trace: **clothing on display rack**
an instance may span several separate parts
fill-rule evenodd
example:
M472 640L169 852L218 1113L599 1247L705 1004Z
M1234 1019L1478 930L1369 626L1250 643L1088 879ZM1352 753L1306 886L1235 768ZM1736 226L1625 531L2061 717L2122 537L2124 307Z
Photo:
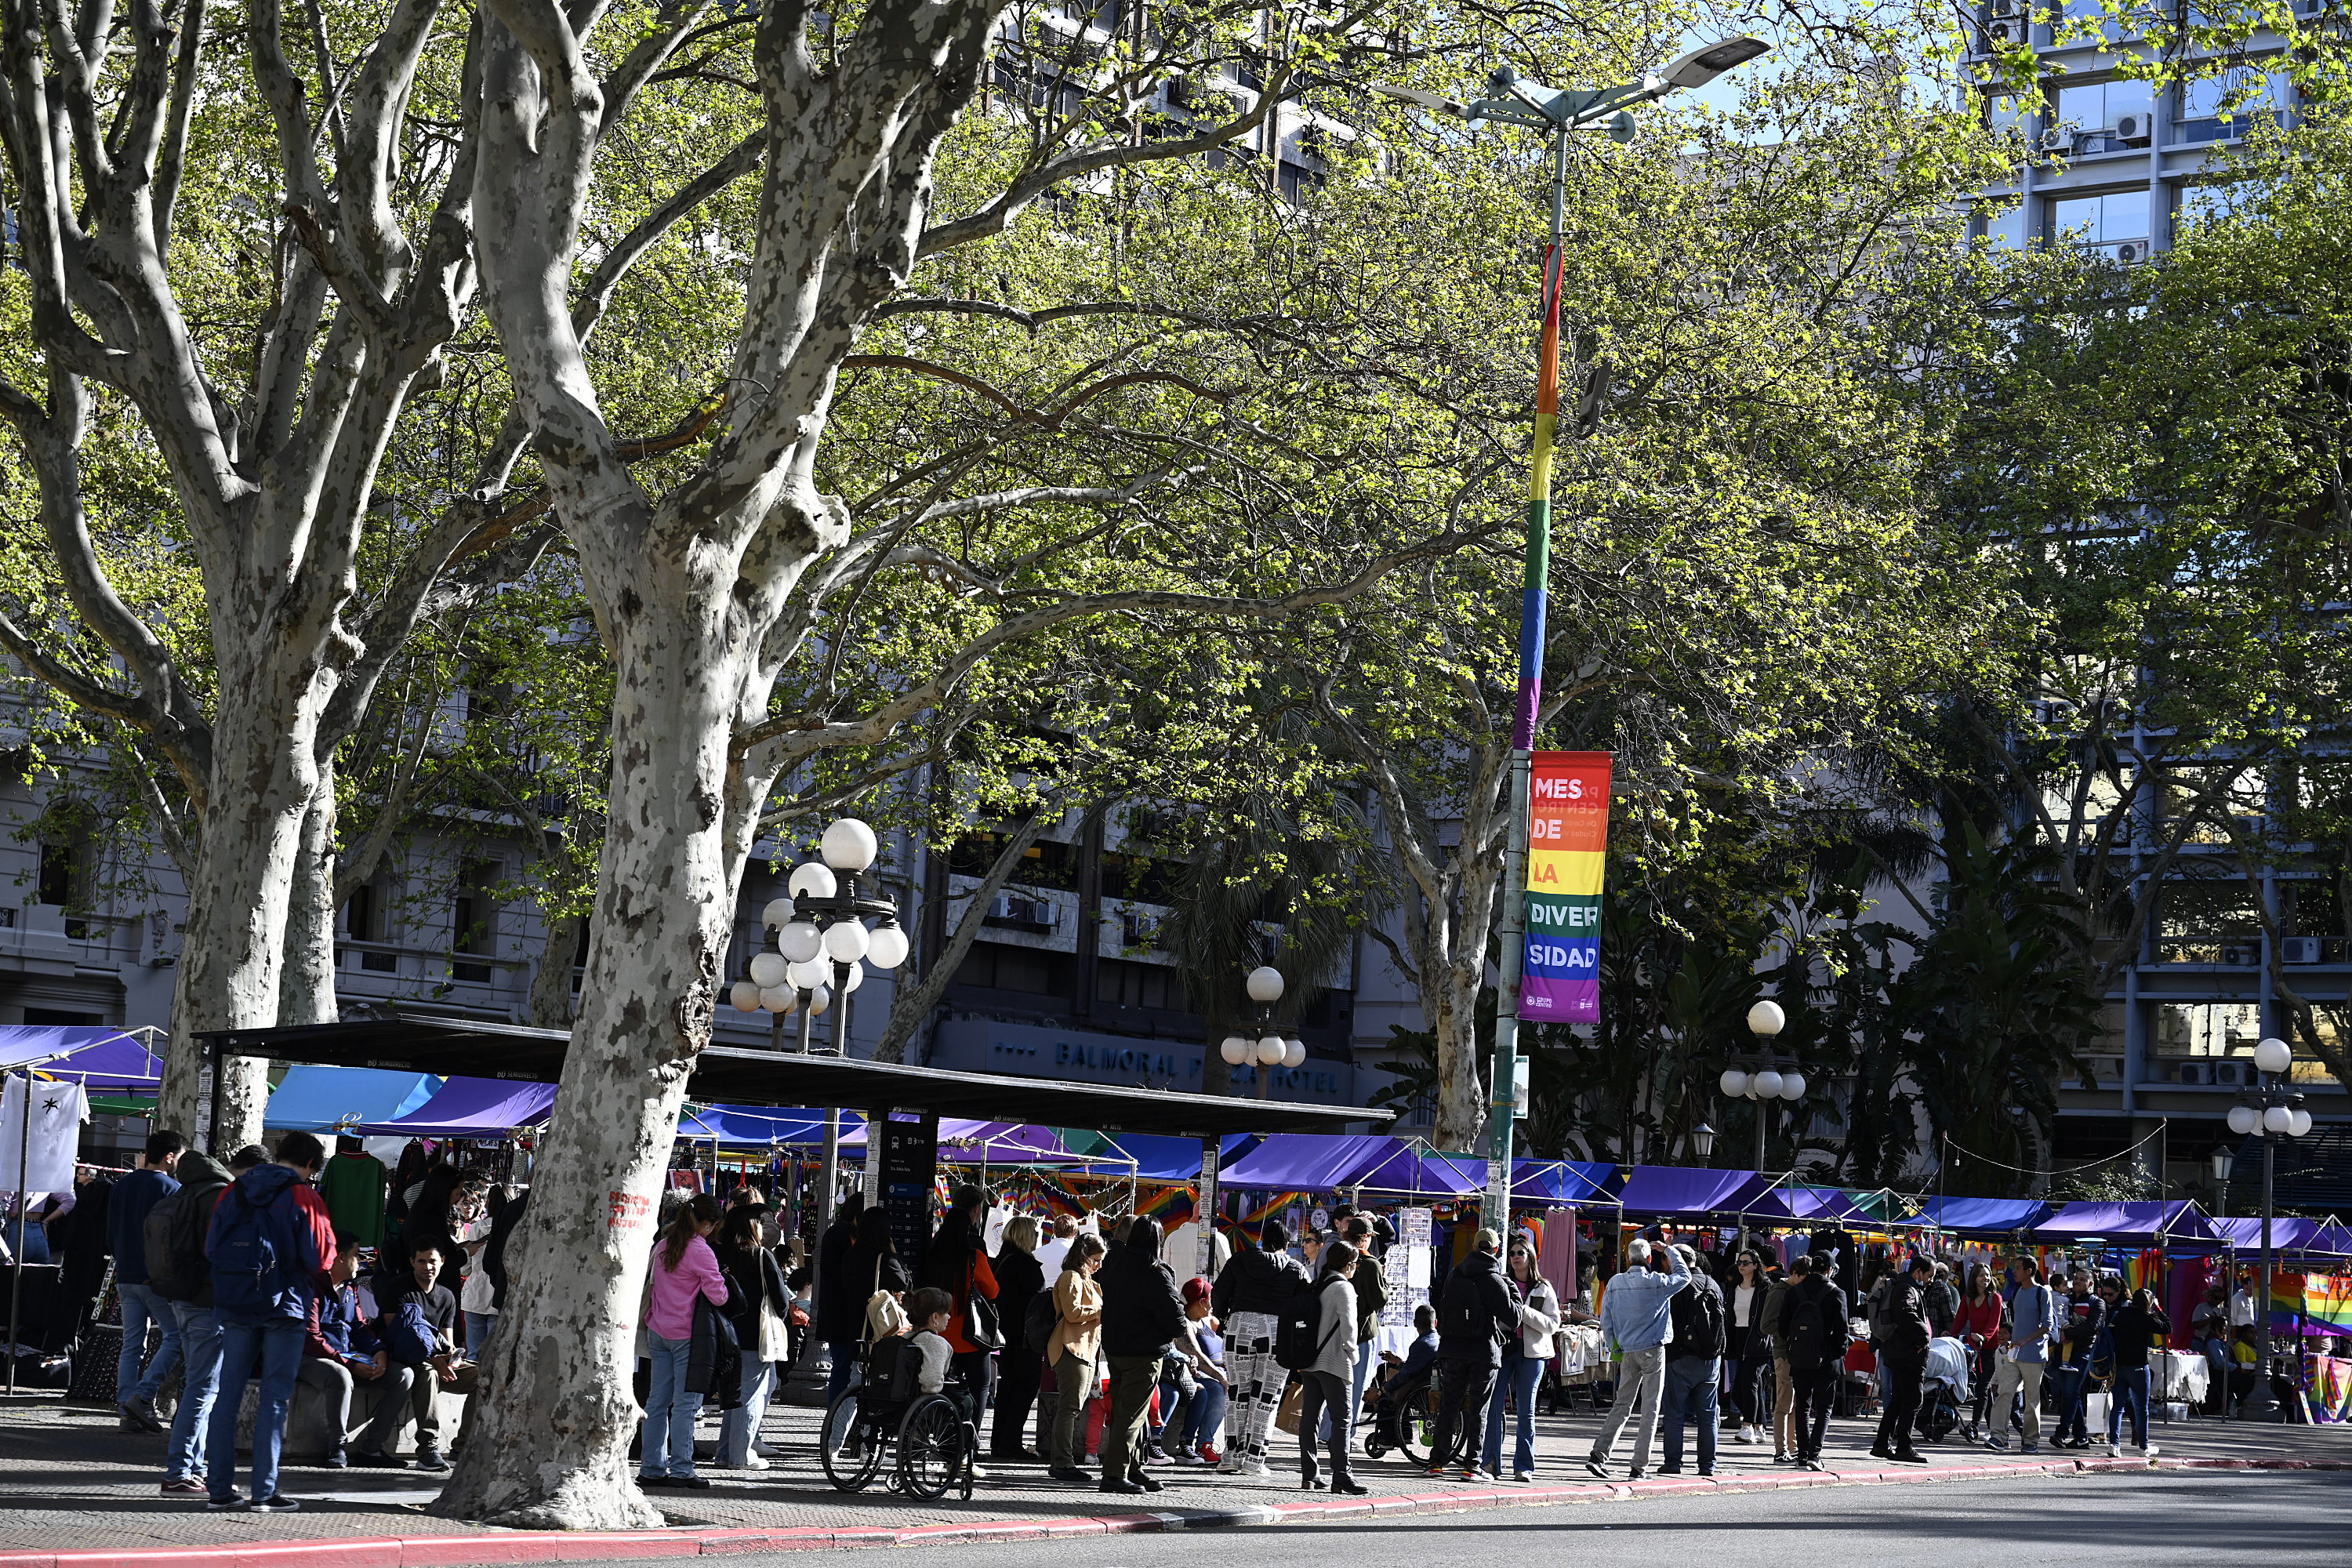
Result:
M52 1079L31 1079L29 1109L26 1074L9 1075L0 1094L0 1189L14 1190L19 1186L33 1194L71 1191L80 1126L89 1120L88 1098L81 1084Z
M357 1140L344 1138L338 1141L342 1147L328 1160L317 1184L336 1228L349 1232L360 1246L380 1247L384 1237L387 1191L390 1173L380 1161L355 1146Z

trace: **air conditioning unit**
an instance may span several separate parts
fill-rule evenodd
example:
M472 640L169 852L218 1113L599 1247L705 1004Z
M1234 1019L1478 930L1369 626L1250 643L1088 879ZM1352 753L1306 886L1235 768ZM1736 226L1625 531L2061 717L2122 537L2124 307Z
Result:
M1992 42L2004 45L2020 46L2029 43L2031 24L2021 18L2011 20L2000 20L1991 23L1986 29L1986 37Z
M2116 140L2127 145L2145 146L2151 141L2153 132L2153 116L2146 111L2118 115L2113 133Z
M2025 0L1990 0L1990 16L1996 20L2023 20L2028 13Z
M2228 944L2220 949L2220 962L2221 965L2232 967L2255 967L2259 963L2259 949L2252 944Z
M1051 901L1000 893L992 901L985 924L1049 933L1057 927L1058 907Z
M2315 937L2287 937L2281 942L2282 961L2288 965L2309 965L2323 963L2321 940Z
M2067 149L2071 144L2072 133L2069 129L2062 127L2052 127L2043 131L2038 139L2038 144L2042 151L2054 153Z
M2211 1063L2207 1081L2218 1086L2231 1087L2252 1082L2252 1074L2250 1064L2243 1064L2234 1061L2224 1060Z
M2148 260L2151 253L2150 242L2145 240L2122 241L2114 246L2113 254L2116 260L2122 265L2139 265ZM2249 958L2245 962L2251 964L2255 960Z

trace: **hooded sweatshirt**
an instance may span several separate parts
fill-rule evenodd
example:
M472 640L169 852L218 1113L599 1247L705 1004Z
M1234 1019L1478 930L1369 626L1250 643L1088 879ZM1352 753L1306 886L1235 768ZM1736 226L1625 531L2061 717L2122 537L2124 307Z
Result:
M263 1311L229 1317L224 1309L224 1322L244 1327L284 1321L300 1328L308 1325L323 1274L336 1258L332 1225L324 1202L315 1189L291 1167L272 1163L251 1169L226 1188L215 1203L206 1239L207 1255L216 1255L217 1246L233 1216L233 1206L242 1202L256 1211L264 1234L269 1238L278 1262L281 1289L274 1305Z

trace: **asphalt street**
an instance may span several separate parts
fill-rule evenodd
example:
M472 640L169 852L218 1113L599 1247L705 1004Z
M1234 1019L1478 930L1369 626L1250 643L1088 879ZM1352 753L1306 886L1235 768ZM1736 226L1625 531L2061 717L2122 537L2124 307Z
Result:
M1057 1558L1101 1568L1192 1568L1245 1559L1253 1568L1330 1568L1334 1562L1417 1568L1491 1568L1498 1562L1554 1562L1578 1568L1649 1568L1717 1560L1749 1565L1899 1563L1905 1568L1981 1568L2002 1562L2149 1568L2210 1568L2219 1562L2352 1565L2352 1479L2341 1473L2203 1473L2158 1472L1731 1494L1212 1531L894 1549L889 1562L909 1568L1027 1568ZM730 1557L732 1563L807 1567L815 1559L848 1560L847 1552L803 1552Z

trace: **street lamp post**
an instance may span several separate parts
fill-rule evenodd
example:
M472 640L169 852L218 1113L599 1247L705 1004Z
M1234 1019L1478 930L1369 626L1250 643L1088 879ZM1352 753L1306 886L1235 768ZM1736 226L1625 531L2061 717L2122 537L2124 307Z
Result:
M2304 1096L2288 1086L2294 1054L2287 1043L2273 1037L2259 1040L2254 1052L2257 1082L2229 1112L2229 1126L2240 1138L2260 1132L2263 1149L2260 1285L2256 1310L2257 1376L2248 1397L2253 1419L2276 1420L2278 1406L2272 1384L2273 1356L2271 1292L2274 1262L2273 1234L2275 1151L2281 1138L2299 1138L2309 1132L2314 1118L2304 1107ZM2217 1157L2216 1172L2226 1179L2226 1169Z
M1604 128L1621 142L1635 134L1631 110L1680 89L1699 88L1729 69L1769 51L1763 41L1742 36L1694 49L1635 82L1598 89L1557 89L1526 80L1506 64L1489 77L1487 98L1463 102L1416 89L1373 84L1386 96L1477 125L1492 121L1539 131L1549 142L1551 174L1549 240L1544 259L1538 400L1528 495L1518 655L1518 693L1511 739L1510 795L1500 939L1502 973L1489 1090L1487 1135L1489 1173L1482 1223L1499 1231L1507 1226L1517 1069L1517 1014L1523 972L1531 756L1539 708L1548 603L1549 497L1559 395L1560 300L1570 136Z
M1278 1067L1299 1068L1307 1058L1304 1040L1283 1037L1275 1026L1273 1006L1284 994L1286 983L1279 971L1270 965L1262 965L1251 972L1244 982L1248 995L1257 1005L1257 1037L1230 1035L1220 1044L1220 1056L1230 1066L1255 1063L1256 1097L1265 1100L1272 1068Z
M1719 1080L1719 1089L1727 1098L1749 1100L1754 1104L1756 1130L1754 1170L1764 1170L1771 1101L1780 1098L1794 1102L1802 1097L1808 1082L1793 1064L1784 1066L1771 1054L1769 1042L1780 1033L1786 1021L1784 1010L1776 1003L1766 998L1753 1005L1747 1015L1747 1024L1759 1042L1753 1069L1734 1066L1726 1068ZM1739 1245L1748 1246L1747 1227L1743 1217Z

